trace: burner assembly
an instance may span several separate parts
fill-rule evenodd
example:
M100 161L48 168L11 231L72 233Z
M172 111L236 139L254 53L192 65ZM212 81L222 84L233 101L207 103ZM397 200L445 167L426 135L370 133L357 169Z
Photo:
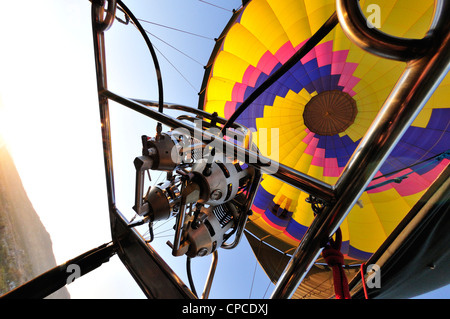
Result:
M227 248L234 248L237 244L243 231L254 195L260 180L260 173L250 166L239 161L192 137L172 132L158 134L152 138L142 136L143 149L142 156L137 157L134 162L136 170L136 186L134 211L140 216L142 220L129 225L136 226L148 222L151 229L154 222L176 217L174 242L168 242L174 256L186 255L191 258L209 255L220 247ZM164 182L151 186L145 192L144 185L145 176L149 170L165 171L167 176ZM225 242L235 233L234 243L230 244Z

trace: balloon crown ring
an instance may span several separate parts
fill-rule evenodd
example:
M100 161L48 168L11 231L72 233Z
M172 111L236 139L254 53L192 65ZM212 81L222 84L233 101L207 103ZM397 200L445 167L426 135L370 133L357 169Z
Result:
M358 112L356 102L348 93L336 90L322 92L312 98L307 104L303 113L303 118L305 124L311 132L326 136L332 136L343 132L354 123L354 121Z

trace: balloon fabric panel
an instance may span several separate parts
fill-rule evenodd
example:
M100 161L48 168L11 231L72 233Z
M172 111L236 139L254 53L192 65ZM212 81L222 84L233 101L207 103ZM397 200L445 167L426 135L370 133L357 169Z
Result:
M261 149L267 150L265 155L299 171L331 184L335 184L354 151L371 124L405 68L406 64L377 57L358 48L348 40L339 25L331 33L255 101L236 121L255 130L254 137ZM204 109L228 118L250 94L293 55L335 11L335 0L251 0L241 11L237 19L227 32L221 47L214 58L214 62L206 87ZM377 249L429 187L448 163L448 158L435 159L421 165L414 165L449 150L449 131L449 77L447 76L400 141L341 226L344 241L342 249L347 258L365 260ZM306 202L307 194L269 175L264 175L252 208L254 213L249 219L268 235L286 244L282 250L292 250L298 244L314 217L310 204ZM422 38L430 26L433 13L433 1L386 1L360 1L361 9L367 17L372 13L365 9L374 4L381 8L381 30L397 36ZM270 153L272 145L266 145L257 137L263 129L279 129L279 147L277 152Z

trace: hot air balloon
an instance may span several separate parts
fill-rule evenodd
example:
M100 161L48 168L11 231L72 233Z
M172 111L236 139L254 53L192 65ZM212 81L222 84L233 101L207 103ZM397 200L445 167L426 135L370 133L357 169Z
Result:
M92 2L93 36L112 241L47 272L7 294L6 298L43 297L67 283L67 271L75 262L86 273L117 254L148 298L197 298L190 274L190 258L214 255L202 297L208 297L217 263L217 248L232 249L238 245L244 231L256 257L276 287L272 297L290 297L294 287L294 298L328 298L335 297L368 297L365 286L367 264L373 261L383 267L383 291L370 294L376 297L407 297L450 283L449 215L448 202L450 198L448 76L450 65L450 24L447 18L450 4L444 0L431 1L271 0L244 0L218 39L206 69L197 110L185 106L164 104L161 74L155 51L139 21L122 1ZM127 25L131 20L143 36L153 58L158 81L159 102L125 98L107 89L104 34L116 19ZM115 198L108 99L112 100L157 121L155 137L141 136L142 156L136 157L135 216L130 222L118 209ZM186 256L190 290L149 244L153 239L153 222L165 221L176 217L174 241L168 243L174 256ZM144 179L149 170L165 171L166 182L151 185L145 193ZM208 129L229 128L244 133L244 139L235 143L233 135L222 138ZM344 277L356 277L360 271L360 280L349 283L354 289L338 296L336 273L343 287ZM271 173L261 162L253 162L259 153L279 164L280 172ZM183 115L176 119L162 112L165 107L196 115ZM134 228L145 224L150 235L148 240ZM116 7L126 15L125 22L116 16ZM353 34L362 21L365 27L358 29L366 38ZM175 130L162 133L162 124ZM204 138L220 142L207 146ZM225 155L220 146L234 151ZM241 151L245 158L233 157ZM383 32L368 32L377 27ZM330 256L340 261L331 264Z
M287 72L266 90L235 121L254 130L254 138L261 149L267 150L264 155L331 185L335 184L356 148L404 70L406 63L382 58L362 50L348 39L338 24L329 34ZM336 10L336 3L332 0L281 1L277 0L253 0L244 2L243 8L235 13L220 37L207 67L198 108L228 119L249 96L295 54ZM340 227L342 232L342 248L349 277L359 270L355 266L364 262L376 251L428 189L448 164L450 103L448 94L450 80L447 75L383 165ZM266 173L256 195L246 233L256 256L272 281L276 282L288 261L315 217L308 194ZM360 1L360 7L373 26L393 36L422 39L429 29L435 8L433 1ZM320 258L294 297L331 297L330 273ZM258 139L258 132L278 129L279 144L267 146L266 140Z

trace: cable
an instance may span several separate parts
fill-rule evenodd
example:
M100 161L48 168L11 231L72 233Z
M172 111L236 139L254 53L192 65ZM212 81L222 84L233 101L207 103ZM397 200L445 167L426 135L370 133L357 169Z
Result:
M158 85L159 103L158 112L163 113L164 102L163 91L163 85L162 80L161 71L156 53L152 44L141 24L131 11L125 5L121 0L117 0L117 4L122 8L124 13L132 20L133 24L137 27L144 39L147 45L152 57L154 63L157 79Z
M186 262L186 267L188 279L191 289L191 290L196 297L198 298L198 297L193 280L191 270L191 258L189 257L187 257Z
M282 266L286 266L284 265L283 265L282 260L283 262L283 258L279 258L278 263L275 269L275 273L279 271L281 267ZM269 277L269 282L267 286L264 294L262 298L263 299L265 299L267 293L269 289L271 284L273 284L270 278ZM284 253L282 254L286 256L286 254ZM261 241L262 243L262 240Z
M449 158L450 156L450 150L448 150L441 153L421 161L408 166L392 172L379 176L373 179L374 180L375 180L392 175L407 169L421 164L431 160L434 159L435 159L438 161L440 161L445 158ZM415 170L419 170L425 167L426 166L417 169Z
M255 259L255 264L253 274L251 285L249 293L249 300L251 297L254 284L255 278L257 267L257 259ZM258 252L258 256L259 254L259 250L261 246L261 240L259 245Z
M228 9L214 4L203 0L197 0L200 2L213 6L218 8L229 12L233 12L233 11Z
M139 21L155 25L162 27L180 32L194 36L205 39L214 41L214 38L209 37L198 34L183 30L172 27L154 22L149 21L144 19L140 19L138 18Z
M195 59L187 54L178 49L174 46L164 40L152 33L145 29L144 28L145 32L146 32L154 37L172 48L185 56L203 67L204 66L203 63L200 62Z
M197 93L197 90L191 82L178 70L174 64L170 62L170 61L160 50L155 47L155 48L162 56L180 75Z
M196 92L198 91L195 87L178 69L157 47L152 44L152 49L158 51L161 55L180 75L194 90ZM204 65L200 62L194 59L188 55L158 37L147 30L141 27L144 34L147 33L153 36L171 47L189 58L199 64L203 66ZM159 100L158 107L158 111L162 113L161 102L161 100ZM134 26L137 27L137 25L132 20ZM145 37L146 38L150 41L147 36L146 34ZM158 128L160 125L160 123L158 123ZM162 81L161 83L161 88L162 86ZM139 31L142 31L139 29L138 27ZM158 67L159 69L159 65L158 63ZM157 73L158 75L158 70Z
M171 222L175 217L176 216L172 216L172 217L168 219L160 224L158 222L158 226L154 227L155 232L156 230L169 222Z
M400 183L410 175L419 171L433 164L435 162L430 160L435 160L439 162L445 158L450 158L450 151L446 151L422 161L403 168L396 171L392 172L386 174L373 179L376 180L380 178L389 176L405 170L410 169L411 171L400 176L395 178L392 178L374 185L366 188L366 191L374 189L392 183ZM412 168L426 162L431 161L418 168L413 169Z
M154 239L153 226L153 222L149 222L149 242L152 242Z

